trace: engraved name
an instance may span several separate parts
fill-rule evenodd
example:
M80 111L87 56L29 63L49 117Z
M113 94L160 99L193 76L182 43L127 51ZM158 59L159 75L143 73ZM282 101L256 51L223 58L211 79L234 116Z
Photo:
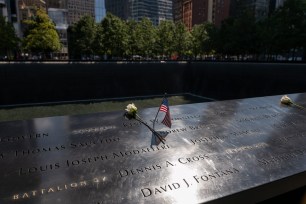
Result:
M249 117L244 118L236 119L237 122L247 122L259 120L265 119L269 119L278 117L284 114L282 113L274 113L272 114L266 114L257 116Z
M239 170L235 168L227 168L229 169L217 170L213 172L206 172L205 174L199 175L195 175L190 179L182 178L182 179L175 182L170 183L157 186L140 188L140 191L143 197L145 198L153 196L157 196L162 194L167 193L184 188L188 188L193 185L199 184L204 182L208 182L213 180L220 179L223 177L228 177L233 175L239 173Z
M194 156L186 157L182 157L177 159L177 162L166 161L156 164L154 164L146 166L139 167L128 169L122 169L118 171L120 176L120 177L124 177L131 176L139 174L150 173L155 171L160 170L164 168L176 166L176 163L185 165L186 164L203 161L204 160L209 159L209 156L204 154L202 155L203 154Z
M60 167L60 163L57 162L57 163L41 165L37 166L28 167L24 167L20 168L18 172L19 176L30 174L38 172L43 172L59 169Z
M254 106L247 109L254 110L259 110L264 109L268 109L274 107L271 105L267 105L263 106Z
M300 122L301 121L293 120L291 121L281 121L277 123L272 124L272 126L273 128L282 129L294 126L297 126Z
M185 187L189 188L190 185L189 185L185 179L182 179L182 181L180 181L168 184L164 184L159 186L153 187L146 187L141 189L141 194L142 192L143 197L149 197L153 195L156 195L169 192L180 189L184 187L187 188Z
M23 141L29 139L41 139L49 136L49 134L47 133L31 133L29 134L20 136L4 137L0 137L0 143L13 142Z
M169 149L171 147L168 145L161 145L160 147L156 146L157 147L152 147L137 149L130 150L124 151L114 152L111 154L98 155L96 156L90 157L86 157L79 159L70 160L66 160L66 163L67 167L74 167L91 163L95 163L95 162L112 160L120 158L133 156L141 154L154 152L158 151L165 150Z
M290 152L278 155L260 159L257 160L260 166L274 165L275 163L279 163L284 161L297 159L297 158L302 156L306 154L306 149L301 149L297 150Z
M111 129L115 129L117 127L109 125L111 126L104 126L96 127L88 128L73 130L72 133L73 135L82 134L89 134L87 135L94 134L98 134L106 131Z
M226 150L226 153L232 154L233 153L239 153L247 150L251 150L256 149L268 147L269 145L265 143L261 143L257 144L244 146L237 148L230 149Z
M112 154L112 158L117 158L129 156L141 154L146 153L154 152L163 150L167 150L171 148L169 145L163 145L159 146L151 147L137 149L125 151L113 152Z
M105 139L90 140L82 142L75 143L71 143L68 145L59 145L55 146L43 147L33 149L15 150L14 153L15 157L22 157L39 154L49 152L58 151L62 151L68 149L74 149L81 148L92 147L101 144L107 144L115 142L119 142L119 138L103 138Z
M77 159L66 160L64 163L58 162L51 163L37 166L26 167L22 167L18 169L18 172L19 176L41 172L40 173L56 170L60 168L67 167L65 168L76 167L91 164L99 162L105 162L111 160L119 159L121 158L135 156L141 154L167 150L171 148L169 145L162 145L160 146L143 148L124 151L114 152L110 154L103 154L92 156L84 157Z
M287 136L283 136L273 139L275 141L284 143L285 142L292 141L290 140L295 140L306 137L306 132L300 132L296 133L292 135Z
M258 129L254 129L250 130L246 130L234 132L232 132L226 135L219 135L208 137L201 137L197 139L190 139L191 143L195 145L199 143L210 143L216 141L223 141L223 140L231 137L232 136L239 137L247 135L250 135L255 133L259 133L262 132Z
M221 178L222 177L229 176L236 173L239 173L239 170L235 168L228 168L230 169L218 170L217 170L213 172L206 173L202 175L197 175L193 176L193 177L197 184L198 183L205 182Z

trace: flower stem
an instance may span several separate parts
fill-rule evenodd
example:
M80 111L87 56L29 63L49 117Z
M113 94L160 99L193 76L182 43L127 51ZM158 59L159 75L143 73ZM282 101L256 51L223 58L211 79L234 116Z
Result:
M144 122L143 122L141 118L136 114L136 115L135 119L140 122L144 125L154 134L155 134L162 143L165 144L163 140L164 140L166 139L162 138L162 136L147 124Z
M297 104L292 102L292 105L295 106L300 109L305 110L305 108Z

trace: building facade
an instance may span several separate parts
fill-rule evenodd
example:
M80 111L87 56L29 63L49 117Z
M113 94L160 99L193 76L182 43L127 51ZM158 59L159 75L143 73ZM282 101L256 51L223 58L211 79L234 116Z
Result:
M71 25L74 23L79 21L83 16L88 15L92 17L93 18L95 18L95 0L69 0L67 5L68 15L68 24Z
M52 19L56 26L56 30L57 30L59 34L60 40L63 46L60 53L56 53L57 57L63 59L68 59L68 47L67 30L69 26L79 21L83 16L88 15L94 18L97 23L102 21L105 16L105 5L104 0L46 0L48 9L48 16Z
M158 25L161 21L166 20L173 20L172 9L172 0L106 0L105 3L106 8L106 12L109 12L116 16L117 16L124 20L128 20L132 19L138 21L145 17L150 19L154 25Z
M77 22L82 17L85 15L88 15L93 17L97 23L102 21L101 20L105 17L105 4L104 0L45 0L46 2L47 8L58 9L65 9L67 14L67 21L68 25L72 25L72 24Z
M230 15L230 5L231 1L229 0L215 0L213 1L212 16L212 22L218 27L220 27L223 20L227 19Z
M37 10L38 8L46 11L46 2L42 0L22 0L17 2L19 3L17 4L18 8L18 17L21 23L25 20L27 20L34 16L36 12L36 8Z
M190 31L194 25L201 24L206 22L210 22L216 24L214 25L220 26L223 20L229 17L230 7L230 0L173 0L173 11L174 21L182 21Z
M28 25L23 22L26 20L30 20L34 15L35 17L36 11L38 8L46 11L46 2L43 0L15 0L16 4L13 6L16 6L16 9L17 23L15 27L17 35L22 38L25 30L28 26ZM14 19L15 14L12 11L12 18ZM14 9L14 7L10 7L13 9Z
M69 0L45 0L46 2L47 8L54 8L67 9L68 1Z
M108 12L124 20L127 20L129 18L130 14L129 6L130 4L129 0L105 0L106 13L107 12Z
M180 4L181 0L173 0L173 7L172 11L173 15L173 20L176 22L182 20L182 14L183 16L182 10L182 6L183 6L181 2Z
M182 19L180 19L185 25L186 26L188 30L192 30L191 29L193 25L193 17L192 19L193 12L193 1L191 0L187 0L183 1L183 3L181 7L182 11L181 9L182 15Z
M237 17L243 14L243 12L251 12L252 15L254 15L255 19L258 20L262 19L267 17L269 13L270 1L271 0L255 0L257 1L251 0L232 0L231 5L231 16Z

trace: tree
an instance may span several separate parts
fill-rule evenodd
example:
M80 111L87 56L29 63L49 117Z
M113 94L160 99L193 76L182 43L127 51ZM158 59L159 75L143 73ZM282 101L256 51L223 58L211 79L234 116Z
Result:
M204 53L208 55L209 54L215 54L216 50L218 32L217 28L214 24L210 23L206 23L205 26L205 28L207 36L206 40L204 41L203 48Z
M175 35L175 26L173 22L171 21L162 21L159 25L157 31L157 44L156 42L157 48L157 52L163 56L170 58L171 56L175 51L174 44L175 44L174 40L175 41L174 37Z
M270 17L265 19L257 23L258 27L258 32L257 34L259 39L258 48L259 53L262 54L263 59L271 60L273 55L274 55L282 52L281 51L279 44L279 35L277 31L276 20L273 16Z
M128 38L128 46L127 55L132 56L137 55L135 54L140 54L140 47L138 39L138 24L135 20L131 20L127 22L128 32L129 33Z
M104 55L104 51L105 49L103 40L104 38L104 32L103 28L101 24L96 24L96 33L93 43L93 50L96 56L97 55L101 57Z
M126 23L119 18L109 13L107 13L106 17L102 20L101 25L102 26L104 35L103 34L104 50L105 48L104 53L111 57L122 57L126 55L127 53L129 40L127 30L128 32L128 27Z
M144 18L137 24L136 29L137 33L136 34L138 43L139 55L146 57L152 57L154 48L155 47L156 37L156 32L154 27L151 21L148 18Z
M12 24L6 21L4 17L0 16L0 55L4 55L8 57L8 59L11 59L13 56L13 51L18 49L18 44L20 40L17 36L15 32L15 30Z
M29 26L25 37L23 41L23 48L27 51L34 52L32 53L37 53L41 52L43 53L43 57L46 57L46 54L52 52L58 51L61 49L61 45L58 33L57 32L54 24L44 10L38 8L35 15L31 20L27 20L23 23L25 23Z
M97 27L94 20L91 16L86 16L82 17L79 21L70 27L69 27L68 31L69 39L69 52L72 58L76 59L80 59L83 57L87 58L91 58L94 53L95 50L99 50L100 40L96 38ZM94 42L99 44L95 46ZM101 27L99 30L102 29Z
M204 25L205 24L199 24L201 25L196 25L193 27L191 32L192 36L192 52L195 59L196 57L202 53L202 40L205 40L206 38L205 30Z
M224 56L225 55L234 55L239 54L236 48L236 39L233 27L234 27L234 23L235 19L231 17L227 19L226 19L222 22L221 26L218 31L218 33L216 37L217 39L216 43L216 47L217 53L218 53Z
M215 44L217 41L217 51L222 54L225 55L238 56L236 57L257 53L258 41L258 35L257 24L254 16L251 11L246 10L239 16L235 18L229 18L223 21L219 30L216 41L214 39Z
M283 53L291 53L293 60L295 57L295 53L296 49L304 47L304 53L305 51L306 25L306 0L287 0L282 7L277 10L272 17L274 19L275 27L276 27L275 32L276 32L275 37L278 42L280 49Z
M188 51L190 46L190 32L188 32L186 27L183 22L177 22L179 23L175 23L174 45L174 49L178 56L179 57L181 57L187 54Z
M213 53L214 43L214 39L212 38L216 35L216 31L214 26L210 23L202 23L204 24L195 25L192 30L191 35L192 33L192 37L193 53L195 58L199 55L205 54L209 54Z
M257 25L255 17L253 13L247 10L242 14L242 15L235 19L234 24L233 31L235 43L235 45L237 49L237 53L240 55L251 55L257 53L258 41L257 29Z

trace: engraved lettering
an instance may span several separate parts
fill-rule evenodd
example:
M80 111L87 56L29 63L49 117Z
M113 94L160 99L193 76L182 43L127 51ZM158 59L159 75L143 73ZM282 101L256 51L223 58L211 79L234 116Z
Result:
M238 172L240 171L235 168L231 168L233 169L228 169L224 171L225 170L217 171L212 173L208 173L200 176L197 175L193 176L193 179L198 183L202 182L203 181L208 181L220 178L221 177L230 175L236 173L240 173ZM224 172L226 171L227 173Z
M139 174L144 173L148 173L153 171L160 170L162 168L161 165L157 164L154 164L154 165L142 167L138 167L134 169L125 169L119 170L119 173L121 177L125 177L131 175Z
M158 151L165 150L169 149L171 147L168 145L160 145L162 146L151 147L139 149L130 150L123 152L122 151L118 152L113 152L112 154L112 158L114 159L122 157L131 156L140 154L145 153Z
M187 189L190 185L184 178L183 181L173 183L169 184L162 185L157 187L148 187L140 189L143 196L144 197L149 197L153 195L156 195L173 191L179 189L184 185L180 184L183 182L186 185Z
M256 116L249 117L245 118L236 119L237 122L249 122L259 120L266 119L275 118L280 116L284 114L282 113L275 113L271 114L267 114Z
M167 168L170 164L170 166L175 166L175 165L168 161L166 161L166 166Z
M16 142L25 140L30 139L39 139L44 138L49 136L48 133L29 133L31 134L21 136L7 137L0 137L0 143L11 142Z
M268 109L273 107L270 105L266 105L264 106L257 106L251 107L248 109L253 110L264 109Z
M190 163L192 162L196 162L202 160L209 159L209 156L205 155L198 155L200 156L195 156L187 158L180 158L178 159L179 163L184 164Z
M16 157L23 156L29 156L31 154L36 154L43 153L47 152L56 151L64 150L65 148L65 146L63 145L59 146L49 147L45 147L34 149L21 150L17 150L15 151L15 155Z
M276 156L266 157L268 158L257 159L258 163L262 166L271 165L284 161L294 159L296 159L301 156L306 154L306 149L297 149L299 150L295 150L295 151L282 154Z
M54 163L56 164L51 164L43 165L36 167L20 168L18 172L19 172L19 176L26 175L26 174L30 174L38 172L42 172L58 169L60 168L60 164L58 163Z
M247 146L237 147L239 148L229 149L225 151L230 154L233 153L237 153L242 152L248 150L263 148L268 147L269 145L265 143L260 143L256 144Z
M256 133L260 133L260 130L258 129L254 129L250 130L246 130L235 132L231 132L230 134L234 136L248 135L251 134Z
M49 192L47 193L54 192L53 188L48 188L50 189L46 192Z
M281 122L273 124L272 123L272 127L280 129L286 128L291 126L295 126L299 123L301 122L297 121L281 121Z
M77 134L86 134L90 136L92 134L99 134L108 130L114 129L117 127L113 126L103 126L99 127L95 127L82 129L73 130L72 133L72 134L76 135Z
M97 178L94 179L86 181L75 182L67 184L64 184L56 186L51 186L44 188L33 190L32 191L15 194L11 197L13 201L14 200L18 200L32 198L41 195L46 195L52 193L60 192L60 191L78 188L87 186L89 181L90 182L93 184L95 183Z
M183 179L183 180L185 183L187 187L187 188L191 185L185 180L187 179Z
M76 159L71 161L70 160L66 160L66 163L67 167L73 166L77 166L87 164L94 162L100 161L104 161L108 159L108 156L106 155L101 155L99 156L93 157L89 157L80 159Z
M147 197L152 195L152 191L148 188L143 188L145 189L141 189L141 191L144 197Z
M35 191L32 191L32 195L35 196L36 196L37 191L33 190Z

